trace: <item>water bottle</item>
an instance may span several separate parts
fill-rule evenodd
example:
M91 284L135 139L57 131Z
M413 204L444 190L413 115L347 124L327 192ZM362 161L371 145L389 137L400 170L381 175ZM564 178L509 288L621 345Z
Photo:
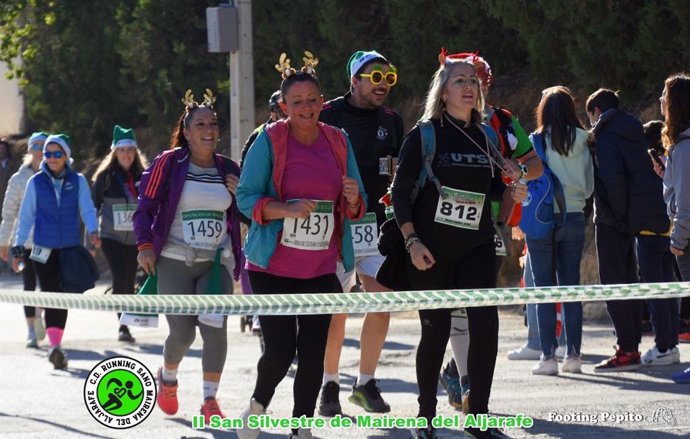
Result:
M18 266L18 271L19 273L23 272L26 266L25 262L23 259L19 261Z

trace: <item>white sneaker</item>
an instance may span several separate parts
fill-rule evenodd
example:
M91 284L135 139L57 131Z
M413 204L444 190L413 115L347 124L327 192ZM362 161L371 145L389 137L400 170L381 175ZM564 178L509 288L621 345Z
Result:
M291 433L288 439L314 439L314 437L311 432L310 429L304 429L300 428L297 434Z
M532 369L532 374L537 375L548 375L552 376L554 375L558 375L558 363L555 357L544 359L543 357Z
M539 360L541 357L541 351L529 348L527 345L523 345L523 346L517 349L508 352L507 357L510 360Z
M680 363L681 358L680 357L680 352L677 346L675 346L669 351L671 351L673 358L673 364L677 364Z
M43 320L43 316L37 310L34 319L34 330L36 335L37 341L43 341L46 337L46 332Z
M564 358L561 370L564 373L572 373L581 374L582 370L581 365L582 367L581 356L568 356Z
M566 346L558 346L555 351L555 356L560 360L564 359L565 356L567 351L566 350Z
M242 428L236 430L236 433L239 439L256 439L260 433L260 429L252 429L247 426L248 422L249 415L260 415L265 414L265 410L264 406L252 398L250 402L249 408L242 412L241 417L243 424Z
M674 364L680 362L680 355L677 348L670 349L665 352L661 353L655 345L655 346L648 350L641 358L641 364L647 366L662 366Z

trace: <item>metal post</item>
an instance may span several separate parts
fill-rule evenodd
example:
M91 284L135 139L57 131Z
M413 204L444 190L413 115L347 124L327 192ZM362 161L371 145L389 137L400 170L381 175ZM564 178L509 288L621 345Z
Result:
M251 0L238 0L236 3L239 15L238 19L239 51L230 54L230 129L231 145L230 156L238 161L243 143L255 128L255 122L253 59L252 22Z

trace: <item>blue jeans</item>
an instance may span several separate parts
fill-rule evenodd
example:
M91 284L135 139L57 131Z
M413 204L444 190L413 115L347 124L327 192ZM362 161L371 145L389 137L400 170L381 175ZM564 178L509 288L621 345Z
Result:
M534 350L541 350L541 345L537 314L537 304L527 304L525 309L528 330L527 347ZM523 273L525 286L527 288L535 286L532 274L532 268L529 254L528 252L525 258L524 275ZM565 331L561 331L558 341L558 346L565 346ZM560 314L564 314L562 310Z
M584 246L584 238L585 224L584 213L567 213L567 221L563 222L563 214L556 215L556 226L546 237L538 239L527 237L527 244L530 255L535 286L580 285L580 263ZM564 321L566 343L568 356L580 356L582 334L582 302L567 302L562 305ZM557 343L555 335L556 323L556 304L537 304L537 313L542 354L547 358L553 357Z
M670 238L662 236L645 236L641 235L636 238L637 244L636 248L640 281L644 283L661 282L672 282L676 280L674 269L674 257L670 250ZM671 299L651 299L647 301L650 311L651 319L655 334L655 343L658 349L663 352L678 345L679 314L678 299Z

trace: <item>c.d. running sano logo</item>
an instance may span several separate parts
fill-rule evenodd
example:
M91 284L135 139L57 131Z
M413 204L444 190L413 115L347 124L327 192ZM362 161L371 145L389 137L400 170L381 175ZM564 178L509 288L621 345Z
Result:
M84 388L84 400L88 410L92 417L105 426L115 429L124 429L133 427L143 422L154 409L156 398L156 386L154 377L150 370L139 361L129 357L118 356L109 358L99 363L88 374Z

